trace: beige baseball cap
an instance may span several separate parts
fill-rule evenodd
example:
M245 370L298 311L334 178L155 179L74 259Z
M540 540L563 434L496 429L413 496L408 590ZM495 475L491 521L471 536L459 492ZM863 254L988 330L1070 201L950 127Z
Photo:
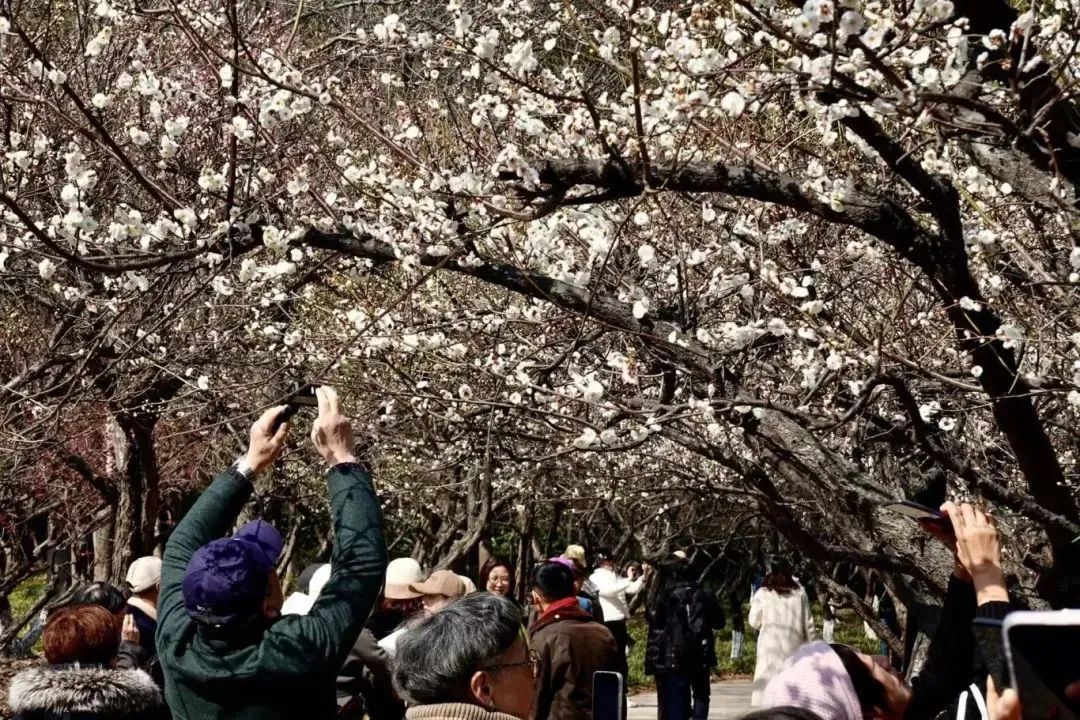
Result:
M477 589L475 584L472 579L466 576L462 575L458 575L458 578L462 581L464 588L464 594L467 595L476 591Z
M419 598L422 593L413 592L410 588L410 584L422 582L424 575L418 562L411 558L398 558L393 560L388 564L385 575L384 596L390 600L405 600Z
M162 562L160 558L152 556L144 556L133 561L129 567L126 577L126 582L134 593L140 593L160 585Z
M447 570L439 570L432 573L426 581L409 585L409 590L422 595L442 595L452 599L465 595L466 588L460 577L451 571Z
M564 557L583 565L585 564L586 556L584 546L573 544L572 545L568 545L564 553Z

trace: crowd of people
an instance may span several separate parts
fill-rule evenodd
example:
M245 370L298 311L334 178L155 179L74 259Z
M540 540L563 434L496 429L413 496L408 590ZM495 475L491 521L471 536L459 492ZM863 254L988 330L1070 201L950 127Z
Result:
M352 429L332 388L321 387L310 440L325 462L334 540L330 562L309 566L297 579L297 590L285 598L277 573L284 545L281 534L265 520L254 518L229 535L253 492L253 479L280 455L290 424L276 422L283 408L267 410L251 428L248 451L210 485L174 530L161 557L138 558L128 570L126 592L105 583L90 584L49 615L41 637L46 664L17 674L10 685L9 705L18 720L161 720L328 718L390 720L593 720L593 681L597 672L628 673L630 607L641 597L648 628L644 670L656 680L659 720L707 720L719 617L714 599L701 588L684 551L619 573L612 558L573 544L519 577L510 563L494 556L482 565L478 584L445 568L426 573L411 557L388 560L379 506L368 467L355 455ZM925 667L909 685L882 660L845 645L816 641L808 598L786 562L776 562L750 600L749 624L759 631L751 718L835 720L931 718L958 708L961 716L1017 720L1021 711L1015 693L988 688L986 666L998 648L978 646L970 626L979 618L1002 619L1011 609L994 518L971 504L945 504L948 525L928 523L925 529L952 549L957 561ZM514 582L521 577L529 585L519 595Z

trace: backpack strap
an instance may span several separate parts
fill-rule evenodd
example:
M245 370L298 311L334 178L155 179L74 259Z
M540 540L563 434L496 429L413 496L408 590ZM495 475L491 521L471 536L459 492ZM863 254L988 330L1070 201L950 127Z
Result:
M987 705L984 697L978 686L973 683L970 686L971 693L979 710L982 720L989 720L989 714Z
M959 696L956 720L965 720L967 711L969 694L975 702L980 714L981 720L989 720L989 714L985 699L981 691L977 685L973 683Z

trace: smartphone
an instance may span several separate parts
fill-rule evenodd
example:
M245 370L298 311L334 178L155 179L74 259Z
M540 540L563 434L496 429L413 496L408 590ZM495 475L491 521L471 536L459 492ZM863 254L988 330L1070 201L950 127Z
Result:
M620 673L608 671L596 671L593 676L593 720L625 720L626 700L624 679Z
M314 392L322 385L314 383L308 383L300 387L287 398L285 404L285 409L276 417L272 426L272 431L276 432L280 425L289 420L298 413L302 407L318 407L318 400Z
M882 505L882 509L888 510L917 520L923 520L942 521L947 519L945 515L938 510L929 507L912 501L905 500L890 503Z
M1080 720L1080 610L1061 610L1057 611L1018 611L1007 615L1004 624L1004 645L1013 688L1018 692L1024 719Z
M994 681L996 687L1000 690L1011 687L1008 667L1003 644L1003 621L999 619L976 617L972 623L973 633L977 649L984 662L987 671Z

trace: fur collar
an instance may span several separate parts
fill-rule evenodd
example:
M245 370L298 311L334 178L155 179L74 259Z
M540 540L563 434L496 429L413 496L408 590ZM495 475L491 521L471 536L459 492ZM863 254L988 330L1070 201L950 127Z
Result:
M52 668L40 667L21 672L13 678L9 690L9 709L15 713L38 711L103 713L135 715L160 706L162 702L159 691L150 676L140 670L109 669L98 666L85 666L74 665Z

